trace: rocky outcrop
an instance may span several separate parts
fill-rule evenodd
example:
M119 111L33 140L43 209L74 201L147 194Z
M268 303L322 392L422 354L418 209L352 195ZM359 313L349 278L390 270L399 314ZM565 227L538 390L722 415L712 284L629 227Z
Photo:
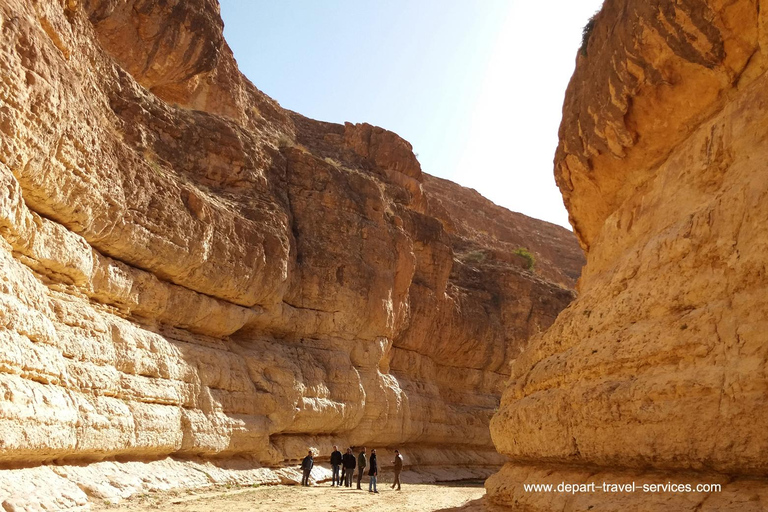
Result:
M460 465L480 476L504 461L494 450L487 427L513 360L532 334L545 330L571 299L583 258L571 232L499 208L464 188L423 174L409 144L391 132L367 125L321 123L283 110L241 76L223 38L215 1L157 2L5 0L0 3L0 263L0 464L13 470L0 471L0 503L15 510L84 505L89 496L121 498L143 489L235 480L267 482L296 478L284 465L293 464L311 447L326 455L332 445L404 446L409 464L437 472ZM535 267L513 251L526 247L536 259Z
M767 182L763 170L768 132L766 11L756 2L607 0L595 23L567 93L555 165L556 175L578 236L588 253L578 299L513 362L511 383L490 426L496 447L513 460L486 484L493 500L527 510L764 510L768 503L768 459L765 370L768 351L763 327L768 307L765 291ZM695 492L585 492L576 494L525 491L526 483L692 483ZM696 484L722 484L722 492L696 492Z
M562 243L563 231L559 226L542 222L519 213L509 211L490 202L473 189L466 189L441 178L425 175L423 186L431 202L430 214L440 219L448 232L457 237L453 246L471 250L483 249L489 257L528 266L528 260L519 254L521 248L529 249L534 254L536 273L544 278L568 288L575 288L584 262L583 254L573 250L570 245Z

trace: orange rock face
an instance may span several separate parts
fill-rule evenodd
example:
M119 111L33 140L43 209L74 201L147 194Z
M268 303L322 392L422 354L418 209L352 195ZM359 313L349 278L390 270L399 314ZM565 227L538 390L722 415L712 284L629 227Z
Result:
M460 186L423 174L409 144L393 133L373 126L324 124L283 110L241 76L224 41L216 3L208 0L176 2L40 1L2 0L0 4L0 326L0 465L25 468L0 472L0 503L15 510L82 506L89 498L118 499L147 489L221 482L276 482L298 478L282 465L295 463L311 446L327 457L332 445L401 446L411 467L456 477L486 474L503 461L492 447L488 426L513 360L532 335L546 329L571 299L584 258L573 235L566 230L504 210ZM526 247L536 259L535 267L514 251Z
M768 226L765 222L768 186L764 171L768 117L766 106L766 10L749 1L722 2L697 0L641 2L607 0L568 88L555 171L579 239L589 253L577 300L513 362L511 383L490 426L496 447L513 460L487 483L492 500L527 510L764 510L768 505L768 441L765 321L768 305L764 288ZM548 493L525 491L526 483L720 483L722 492Z

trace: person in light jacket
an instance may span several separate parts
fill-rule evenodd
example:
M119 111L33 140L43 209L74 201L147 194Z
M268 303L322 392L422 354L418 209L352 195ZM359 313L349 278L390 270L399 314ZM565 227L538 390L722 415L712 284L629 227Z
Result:
M369 486L369 492L378 493L376 486L377 474L378 470L377 463L376 450L372 448L369 464L369 468L368 473L370 477Z
M338 484L340 487L341 483L339 472L340 467L342 463L342 455L340 451L338 451L338 446L334 445L334 450L331 455L330 461L332 468L332 487Z
M309 450L307 456L302 460L301 468L303 471L302 486L310 486L309 480L311 471L313 467L313 455L312 450Z
M361 481L365 470L367 466L366 449L364 446L359 454L357 464L358 468L357 479L357 489L361 490Z

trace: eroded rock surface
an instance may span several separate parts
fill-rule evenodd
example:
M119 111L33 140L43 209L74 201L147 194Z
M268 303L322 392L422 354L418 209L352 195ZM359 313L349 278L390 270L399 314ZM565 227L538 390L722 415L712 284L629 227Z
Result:
M514 359L530 336L547 328L570 300L584 258L571 232L500 209L471 191L423 174L409 144L391 132L368 125L322 123L285 111L242 78L224 39L215 1L1 1L0 6L0 379L0 464L25 468L0 472L0 504L17 509L87 506L88 496L119 498L156 486L193 485L198 479L151 475L190 461L186 469L203 483L239 477L201 477L210 461L236 461L248 469L248 483L285 479L290 471L269 475L256 469L295 464L310 446L327 456L332 445L403 446L409 464L438 472L459 465L477 477L503 461L493 448L487 427ZM523 246L537 257L535 270L512 252ZM120 461L157 460L150 466Z
M578 299L513 362L511 383L490 426L496 447L514 460L486 484L493 500L527 510L764 510L768 505L768 418L765 321L768 311L765 272L768 237L768 182L764 170L768 133L766 9L756 2L606 0L568 90L555 165L557 177L579 239L588 252ZM564 482L721 483L720 493L547 494L524 491L523 484Z

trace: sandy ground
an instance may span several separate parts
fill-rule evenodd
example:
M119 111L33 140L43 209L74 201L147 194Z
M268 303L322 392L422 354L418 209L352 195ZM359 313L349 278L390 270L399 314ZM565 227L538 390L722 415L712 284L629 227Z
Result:
M366 511L409 512L446 511L477 502L485 493L481 482L468 482L447 484L421 484L405 485L401 491L392 490L388 484L379 485L379 494L368 493L366 485L362 491L344 488L333 488L326 483L308 487L276 485L251 488L222 488L197 492L151 494L133 498L118 505L99 504L94 510L117 512L162 511L179 512L240 512L265 510L285 512L304 511L313 512Z

